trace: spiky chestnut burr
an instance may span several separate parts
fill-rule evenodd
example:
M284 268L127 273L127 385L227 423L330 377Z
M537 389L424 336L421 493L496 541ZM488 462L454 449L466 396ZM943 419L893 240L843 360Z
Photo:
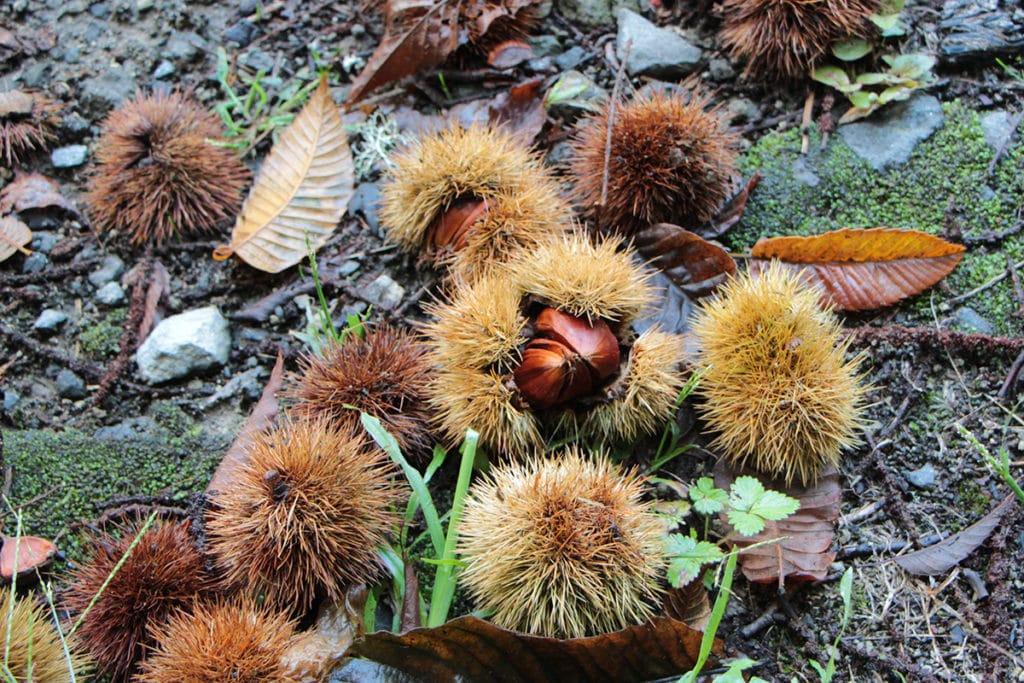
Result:
M881 0L723 0L719 9L723 21L719 36L732 57L746 60L744 76L774 77L785 79L806 78L834 43L848 37L863 37L870 33L869 16L880 8Z
M98 165L90 178L86 197L92 222L99 231L121 229L128 233L133 244L163 244L176 234L212 233L218 225L234 217L241 207L242 191L251 174L232 150L213 145L210 141L223 135L219 119L203 109L186 94L156 92L148 96L137 95L107 117L96 150Z
M453 275L468 280L474 279L497 263L506 261L519 250L530 251L549 239L564 232L571 219L570 207L560 196L558 186L535 154L511 134L499 128L477 127L466 129L454 125L438 132L426 134L394 156L394 166L383 187L380 219L389 239L406 251L423 255L447 266Z
M243 468L225 489L214 495L206 526L210 551L228 589L262 597L276 609L302 615L319 598L342 599L344 586L372 580L381 570L376 549L397 521L392 508L399 495L391 481L392 467L385 453L370 446L363 435L319 419L288 422L255 438Z
M577 203L602 229L629 234L653 223L668 222L686 226L697 225L712 218L721 204L728 198L734 167L736 136L727 132L724 123L706 97L696 92L677 91L669 95L658 92L616 107L609 140L610 104L579 124L572 145L574 155L569 170L575 182Z
M613 442L650 432L670 416L675 398L683 382L681 338L652 329L636 337L630 325L653 296L646 271L617 248L621 244L616 238L593 245L585 235L573 235L552 241L511 261L507 268L487 274L472 284L454 287L449 302L430 309L436 319L425 327L435 373L428 387L428 401L434 409L440 429L451 443L457 442L470 427L480 432L482 445L502 455L522 456L542 448L547 438L555 436L581 437L599 436Z
M290 680L282 669L282 657L294 637L294 622L282 613L273 612L249 599L236 599L229 601L223 600L198 603L189 611L175 613L155 634L155 645L134 680L140 683L221 683L227 681L234 683L259 683Z
M429 456L433 441L428 424L429 415L425 402L425 390L430 370L425 356L426 348L414 334L388 326L368 330L364 339L350 334L343 343L328 343L320 355L307 355L302 358L299 376L289 394L294 403L290 414L300 418L324 417L351 431L360 429L360 410L378 418L396 439L404 454L414 460Z
M713 298L704 300L692 327L699 349L698 364L704 373L697 388L705 400L703 414L710 427L719 433L714 444L725 459L790 482L795 479L808 485L825 466L837 464L841 450L855 445L862 425L863 391L858 373L859 359L846 361L847 343L841 342L840 325L833 314L819 305L820 292L801 283L799 277L773 264L755 279L742 275L725 284Z
M0 158L8 168L21 161L30 153L43 147L56 139L56 131L63 105L37 93L15 90L0 93Z
M74 639L68 640L68 657L46 606L33 604L30 598L16 598L8 588L0 588L0 608L3 616L0 620L0 643L4 643L5 653L5 670L17 681L42 681L48 683L69 683L73 680L72 673L80 680L88 673L88 660Z
M202 556L196 551L188 531L189 522L156 521L144 533L115 574L114 569L138 535L141 526L137 523L125 529L120 536L105 535L92 540L88 559L72 573L70 587L65 597L65 606L75 614L90 609L76 632L100 671L115 681L128 681L151 642L153 630L179 608L186 608L211 586ZM112 574L110 581L101 592L101 587ZM99 598L88 608L97 594Z
M634 472L622 473L601 454L590 460L573 447L553 457L503 465L471 487L459 529L459 552L466 565L461 577L478 608L492 612L492 620L500 626L525 633L562 638L577 638L611 631L641 623L654 614L661 566L661 529L648 504L641 501L644 483Z

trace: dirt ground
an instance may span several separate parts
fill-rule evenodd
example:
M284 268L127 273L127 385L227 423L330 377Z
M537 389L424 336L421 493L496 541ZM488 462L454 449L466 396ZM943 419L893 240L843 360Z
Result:
M990 538L958 568L936 577L913 577L893 563L891 557L972 525L1009 493L955 426L959 422L995 452L1005 446L1019 465L1024 444L1017 339L939 334L937 308L963 292L940 286L906 306L845 321L854 337L850 353L862 353L871 406L865 443L844 458L842 514L837 531L838 558L826 582L799 587L785 595L740 579L722 633L731 652L761 661L757 674L771 681L818 680L807 659L826 660L841 611L837 581L846 567L854 567L854 617L843 639L837 681L1024 681L1024 515L1014 506ZM308 275L292 269L269 276L236 261L214 262L209 255L218 239L171 245L151 252L171 274L169 313L214 304L232 321L233 344L227 371L153 388L128 370L99 405L91 399L115 358L126 309L97 306L85 278L113 253L130 269L144 254L123 241L93 234L83 220L50 214L34 218L31 228L55 235L57 245L42 270L23 273L25 257L19 255L0 265L0 386L20 399L0 416L7 437L72 429L87 433L144 416L180 412L176 428L200 430L211 449L220 453L252 407L280 347L293 370L302 345L291 333L305 329L307 319L295 296L312 292ZM0 91L30 86L67 105L58 146L95 144L103 117L119 100L154 87L190 88L209 107L224 99L215 75L219 47L239 75L269 70L271 89L308 77L326 63L340 72L336 100L377 44L383 25L352 1L188 3L177 0L13 0L0 7L0 27L14 30L28 49L0 51ZM426 318L422 305L440 293L436 274L385 242L367 199L353 207L317 260L338 313L365 311L367 286L386 273L403 289L403 301L388 310L374 307L371 319L413 324ZM1024 89L989 59L939 61L939 83L928 91L946 103L958 99L971 109L1021 109ZM714 99L727 104L741 98L755 107L735 128L748 148L772 130L798 125L808 82L781 89L744 81L737 75L714 81ZM577 27L555 8L532 31L556 41L558 53L581 49L580 70L611 92L616 74L604 53L616 29ZM433 78L418 76L394 95L404 125L447 104L491 97L515 79L469 75L461 82L450 80L452 100L446 101ZM906 49L926 49L942 42L941 4L917 3L910 6ZM678 4L686 35L718 59L717 22L701 7ZM44 155L33 160L29 168L55 179L66 197L79 203L91 163L56 169ZM41 311L50 307L73 313L62 332L42 338L31 327ZM70 368L84 379L90 396L75 400L58 396L57 374ZM679 477L692 478L711 470L715 454L702 451L671 466ZM27 508L28 526L64 516L52 492ZM539 140L556 161L570 123L558 119ZM360 196L372 197L380 167L368 169ZM255 167L269 146L265 140L246 161ZM910 320L917 331L891 332L891 324ZM0 186L13 179L11 169L0 169ZM366 119L366 112L349 115L350 124ZM553 80L559 67L539 74ZM248 370L247 380L225 386ZM74 482L50 481L55 490Z

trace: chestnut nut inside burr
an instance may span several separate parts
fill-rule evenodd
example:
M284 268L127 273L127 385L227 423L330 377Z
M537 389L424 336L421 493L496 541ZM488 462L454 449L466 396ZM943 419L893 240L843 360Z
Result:
M428 247L432 251L448 250L457 252L466 246L473 227L488 210L488 201L474 195L464 195L455 199L450 206L440 213L428 229L427 234Z
M606 380L618 371L620 356L618 340L605 321L599 319L592 322L548 307L540 313L534 323L535 334L525 347L521 364L512 372L518 390L531 408L541 410L564 404L591 394Z

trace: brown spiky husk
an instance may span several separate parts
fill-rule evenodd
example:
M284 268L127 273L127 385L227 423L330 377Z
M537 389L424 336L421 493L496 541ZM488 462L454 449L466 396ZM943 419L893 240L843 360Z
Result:
M214 496L206 527L210 550L228 588L264 598L273 607L301 615L319 598L342 599L345 585L374 580L381 568L376 550L396 521L392 507L400 495L390 479L394 469L384 452L370 446L366 437L321 419L288 422L255 438L240 471L228 487Z
M24 160L29 154L44 147L55 140L63 105L38 93L26 91L8 91L0 94L0 99L5 100L32 101L27 113L13 113L0 116L0 159L9 167Z
M723 0L719 8L723 19L720 38L732 57L746 60L744 76L778 77L784 79L806 78L834 43L847 37L864 37L870 34L869 16L880 8L880 0Z
M628 103L619 103L612 114L610 105L579 124L572 146L574 155L570 168L578 204L602 229L630 234L652 223L668 222L691 227L711 219L729 195L737 138L726 130L724 122L703 94L678 91L670 94L656 92ZM607 147L610 115L615 117L612 122L610 151ZM607 190L602 204L602 193L607 159Z
M234 218L241 206L242 190L251 175L234 151L214 145L208 140L221 137L222 129L217 117L203 109L186 94L157 92L148 96L139 94L107 117L96 150L98 167L90 178L87 196L90 217L98 231L121 229L128 233L133 244L163 244L176 234L212 233L221 223Z
M294 623L285 614L273 612L249 599L236 599L227 601L223 600L197 604L189 612L176 612L156 633L155 646L141 667L141 673L134 679L140 683L259 683L290 680L282 668L282 657L294 637Z
M453 125L438 132L429 133L393 156L394 166L382 189L380 220L389 238L405 251L423 254L428 249L427 233L436 218L459 198L471 196L487 201L487 212L475 224L465 247L455 252L444 250L424 255L447 264L456 277L471 281L520 250L530 251L554 235L561 234L571 222L571 210L559 193L558 186L535 153L511 134L499 128L477 127L466 129Z
M429 378L430 369L425 356L427 349L414 334L388 326L370 329L364 339L351 334L341 343L328 343L320 355L310 354L303 356L298 381L288 395L295 401L291 413L298 418L326 418L349 430L360 430L360 411L369 413L381 420L385 427L397 440L402 451L414 461L429 456L433 441L428 425L429 416L425 402L425 388Z
M70 587L65 598L65 606L75 614L87 609L95 596L99 594L76 633L100 670L116 681L128 680L151 642L153 629L163 624L167 617L179 608L187 608L195 598L209 589L210 583L202 558L195 548L188 532L189 521L175 522L157 520L144 533L116 574L114 568L128 550L142 525L136 522L117 537L106 535L93 539L88 559L73 572ZM101 587L113 572L112 578L100 594Z
M466 565L461 577L478 608L492 612L492 620L500 626L527 633L562 638L577 638L616 630L645 621L653 614L662 562L660 527L648 504L642 502L643 482L634 472L622 473L601 454L590 460L573 447L555 457L503 465L471 488L459 529L459 551Z
M7 587L0 589L0 643L4 644L6 659L5 669L18 681L40 681L48 683L69 683L76 678L80 681L88 672L88 658L80 649L75 639L69 639L67 657L63 645L46 606L33 604L30 598L16 598Z
M697 389L706 400L702 415L718 434L714 445L725 459L786 480L812 484L823 467L837 464L842 449L854 446L863 424L862 411L864 390L858 374L859 359L846 361L847 344L841 341L840 324L832 313L819 305L819 291L803 284L798 277L774 264L754 279L744 274L725 284L715 297L705 300L692 328L697 340L702 377Z

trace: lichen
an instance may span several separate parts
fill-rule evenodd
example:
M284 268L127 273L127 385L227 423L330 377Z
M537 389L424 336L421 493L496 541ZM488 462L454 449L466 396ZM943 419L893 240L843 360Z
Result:
M759 140L739 162L744 176L759 170L765 178L754 192L739 225L729 235L730 246L737 250L749 249L758 238L781 235L810 235L845 227L888 227L914 229L934 234L957 230L967 238L1003 233L1017 222L1024 198L1024 143L1012 144L992 171L988 170L995 152L986 142L978 113L958 102L945 104L945 124L919 146L905 165L882 172L875 171L843 142L841 135L833 134L823 150L817 133L811 136L809 154L800 156L800 132L795 129L771 133ZM1024 254L1024 235L1006 237L996 248L973 246L943 285L950 293L936 296L942 318L950 314L941 301L981 286L1007 271L1007 255L1017 263ZM1010 315L1020 307L1010 277L965 302L991 323L1000 334L1016 335L1024 331L1020 317ZM931 297L918 297L900 306L910 324L934 324Z
M127 313L127 308L118 308L99 318L95 321L83 326L79 332L78 337L82 352L88 357L94 360L103 360L111 358L119 351L119 343Z

